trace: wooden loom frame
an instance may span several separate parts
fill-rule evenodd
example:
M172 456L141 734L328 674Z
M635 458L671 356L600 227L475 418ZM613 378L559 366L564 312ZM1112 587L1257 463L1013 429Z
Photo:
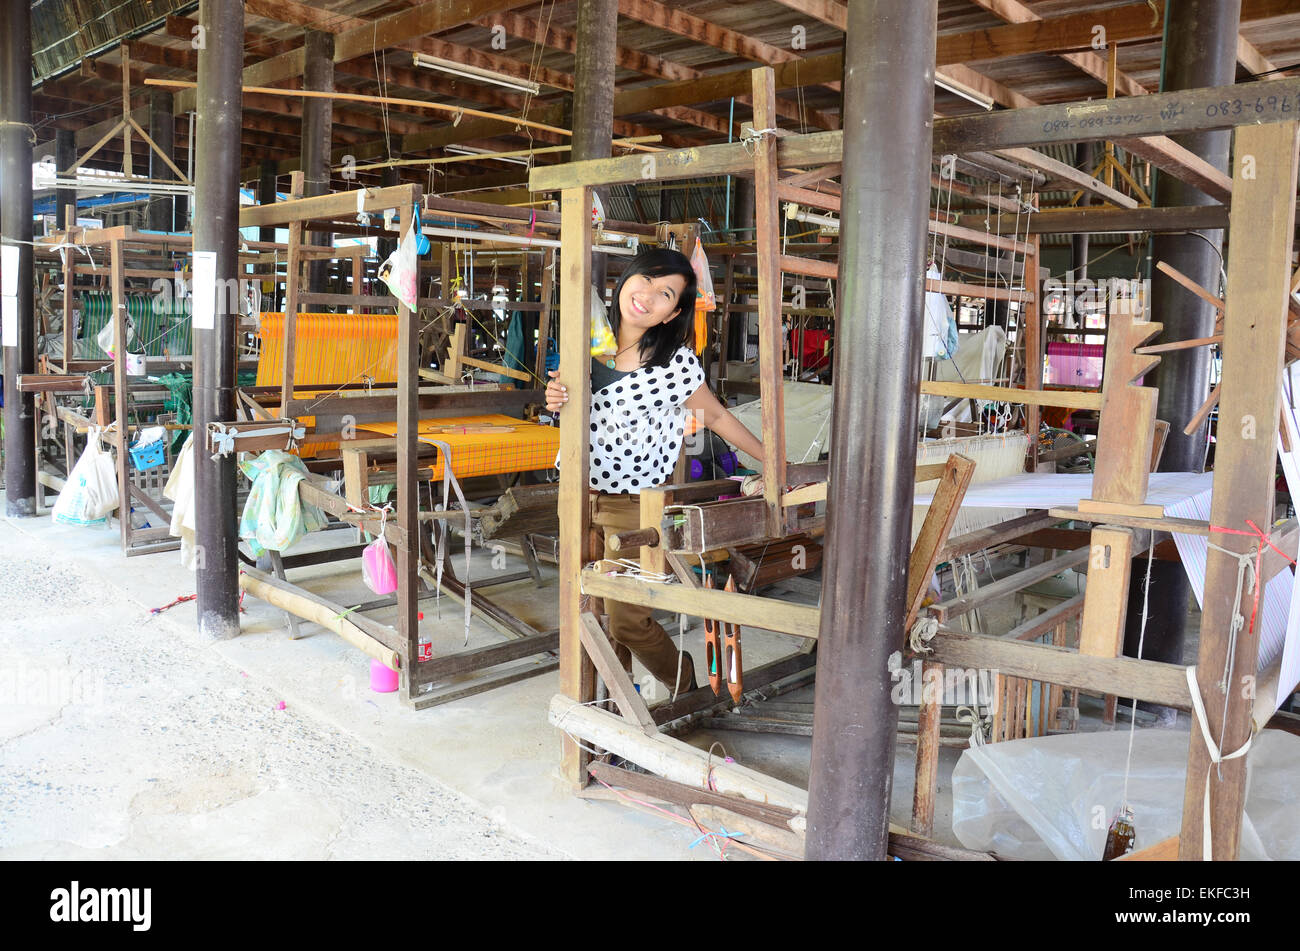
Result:
M1252 213L1268 222L1267 229L1244 229L1228 280L1240 290L1233 307L1261 306L1269 315L1253 324L1225 328L1225 357L1243 378L1233 407L1256 419L1275 420L1285 338L1299 133L1295 122L1275 109L1238 130L1238 146L1262 151L1271 171L1261 184L1237 174L1232 219L1247 222ZM819 625L817 609L710 591L678 591L622 578L603 578L582 568L588 525L585 477L589 383L579 374L570 424L562 436L561 525L561 692L552 701L552 723L572 729L601 719L582 704L594 697L594 670L585 653L578 603L581 592L638 603L661 603L724 620L747 623L761 606L765 629L814 637ZM1060 648L947 632L934 638L932 663L996 667L1017 676L1114 693L1186 709L1191 705L1182 667L1115 656L1088 656ZM587 217L592 187L638 180L640 168L625 159L606 159L535 170L529 182L532 190L562 190L566 255L562 288L562 363L585 366L590 238ZM1082 132L1066 121L1077 104L1061 104L936 122L935 151L960 151L1105 137L1101 132ZM1259 91L1276 103L1300 95L1300 81L1265 88L1263 83L1145 96L1143 114L1125 117L1137 137L1236 125L1211 107ZM1234 525L1252 514L1264 525L1271 519L1273 441L1261 438L1253 453L1224 453L1216 467L1215 521ZM832 132L764 140L767 158L759 158L759 189L765 164L775 188L776 168L830 165L840 160L840 133ZM749 162L741 144L660 153L656 171L659 179L744 173ZM1245 763L1237 760L1223 767L1233 778L1210 789L1217 830L1226 819L1229 833L1215 841L1215 857L1236 857ZM1194 730L1190 755L1181 854L1190 858L1199 852L1200 788L1207 756ZM1003 390L999 398L1062 405L1101 404L1102 394L1041 394L1041 380L1027 391ZM579 790L586 784L586 754L566 734L562 762L565 777ZM1231 591L1226 574L1231 559L1211 554L1206 593ZM1250 708L1238 700L1229 711L1228 749L1249 730ZM1258 633L1238 640L1235 669L1254 671ZM631 742L648 757L684 762L690 755L632 737ZM732 787L753 798L790 794L770 780L755 787L751 777L747 788ZM1203 635L1202 658L1224 655L1227 638ZM1125 116L1125 102L1088 105L1094 114ZM1141 528L1188 530L1163 519L1139 516ZM1097 593L1108 600L1114 630L1123 625L1105 581ZM1246 360L1262 360L1273 372L1248 374ZM938 736L938 717L932 716L920 739ZM1238 487L1248 480L1259 491L1244 501ZM762 90L756 85L756 126L762 122ZM1232 548L1245 551L1247 542L1235 535ZM1045 520L1050 525L1067 516L1052 513ZM766 327L773 312L769 285ZM1214 612L1238 610L1236 603Z

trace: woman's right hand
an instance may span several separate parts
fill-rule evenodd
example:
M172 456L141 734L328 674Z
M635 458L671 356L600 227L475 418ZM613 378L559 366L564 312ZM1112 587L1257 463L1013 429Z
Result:
M545 391L547 411L553 413L558 412L568 400L567 389L556 379L558 375L558 371L547 371L552 380L547 383Z

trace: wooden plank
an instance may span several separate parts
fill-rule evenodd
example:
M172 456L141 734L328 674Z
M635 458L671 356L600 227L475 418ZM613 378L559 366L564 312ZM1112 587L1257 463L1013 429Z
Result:
M591 284L591 188L581 186L565 190L562 196L560 299L560 335L561 377L572 396L564 411L561 425L559 518L560 524L559 560L560 692L580 704L595 698L594 669L581 647L579 602L583 590L580 582L590 522L588 495L588 430L590 411L589 336ZM563 741L562 774L574 787L586 785L588 755L568 737Z
M785 452L783 371L785 339L781 321L782 266L784 257L780 254L780 222L777 192L778 170L776 136L766 135L753 144L755 195L755 234L758 259L759 352L758 363L762 408L760 437L763 447L764 498L767 503L767 533L776 536L783 533L784 521L780 497L785 488ZM776 128L774 74L766 67L751 71L755 129Z
M657 487L659 488L642 489L639 496L639 511L640 523L643 528L654 528L657 532L662 521L665 506L672 492L671 487ZM661 575L667 573L666 549L657 542L651 545L641 546L640 562L643 569Z
M1222 318L1225 308L1225 301L1213 294L1176 268L1166 262L1157 262L1157 269L1194 294L1214 307L1218 313L1217 317Z
M923 691L917 722L917 747L914 771L914 785L913 804L910 829L918 835L927 837L932 834L938 782L938 759L941 735L942 716L940 691L930 691L928 699ZM922 663L922 684L937 682L942 683L943 665L928 659Z
M1161 324L1140 319L1135 300L1113 301L1108 320L1104 383L1091 499L1080 501L1079 510L1097 510L1093 502L1118 503L1129 506L1143 506L1148 494L1151 448L1154 438L1157 389L1133 383L1153 370L1160 358L1135 354L1135 349L1162 329Z
M613 647L597 619L588 611L581 615L579 633L582 644L595 665L621 715L648 735L655 735L659 729L646 704L616 655Z
M398 308L396 433L397 443L397 486L395 503L397 528L396 561L398 587L396 628L405 663L402 674L404 700L413 703L418 700L417 685L413 679L411 659L419 656L419 623L417 614L419 585L420 545L418 482L418 354L417 343L418 331L412 310L401 303ZM409 235L415 220L405 205L400 238ZM300 274L291 267L288 280L297 281ZM413 204L419 201L419 186L414 186ZM301 177L295 174L294 185L301 189ZM288 328L286 324L286 345L289 339Z
M1024 589L1031 585L1089 561L1090 550L1084 547L1015 573L966 595L932 605L927 610L942 622L980 607L994 600Z
M1035 617L1026 620L1001 637L1007 640L1033 640L1055 630L1064 622L1079 616L1083 609L1085 598L1082 593L1060 603Z
M936 45L936 66L1036 53L1051 53L1090 49L1097 27L1104 29L1108 44L1161 37L1162 17L1153 18L1151 6L1144 2L1025 22L987 29L939 36Z
M1175 861L1178 857L1179 836L1172 836L1143 849L1128 853L1120 857L1115 861Z
M630 771L601 762L593 762L589 768L590 775L612 786L618 786L668 802L686 806L701 804L720 806L744 816L783 826L800 814L793 810L742 798L738 796L716 793L706 788L677 783L654 775Z
M290 407L293 401L294 383L296 363L296 320L299 309L299 295L302 283L302 270L300 252L303 239L303 227L301 221L292 221L288 223L287 260L283 331L282 335L283 359L280 410L280 418L291 418ZM304 173L300 171L292 173L290 193L291 200L301 197L304 186Z
M129 485L128 428L127 400L129 391L126 369L126 332L127 308L124 275L123 241L114 241L110 246L110 274L113 315L115 357L113 361L115 414L117 428L113 438L115 446L119 502L118 513L122 551L130 549L132 525Z
M949 560L1006 542L1031 532L1054 525L1062 519L1040 512L1031 512L1029 514L952 538L942 547L940 554L940 561Z
M1129 697L1186 710L1190 709L1190 697L1183 666L1123 657L1089 657L1069 648L969 634L943 628L930 642L932 659L949 666L996 669L1003 675L1072 687L1091 692Z
M1208 522L1164 516L1155 518L1123 515L1115 513L1100 513L1082 512L1076 509L1062 508L1051 508L1048 514L1055 520L1069 520L1110 524L1156 531L1205 536L1209 533Z
M947 540L976 467L975 461L965 456L955 453L948 457L941 480L936 488L919 533L910 553L907 581L907 609L902 633L905 638L919 611L942 548Z
M1044 19L1018 0L972 0L978 5L1011 23L1020 23ZM1103 83L1107 83L1108 65L1106 59L1092 52L1060 54L1062 59L1073 64L1084 72ZM1125 95L1146 95L1150 91L1126 74L1120 72L1117 76L1117 89Z
M1037 281L1040 240L1037 235L1029 239L1030 250L1025 256L1026 290L1032 290L1022 305L1021 318L1025 339L1025 387L1031 391L1042 388L1045 351L1043 329L1044 316L1039 303ZM1025 428L1028 435L1027 470L1037 472L1038 443L1041 421L1041 411L1038 406L1028 405L1025 411Z
M583 592L589 595L649 606L658 609L809 638L818 637L818 608L756 596L711 589L689 589L682 585L649 583L632 577L606 575L591 569L583 569L580 578Z
M1080 630L1079 653L1095 656L1113 657L1119 654L1123 639L1134 545L1132 529L1097 526L1092 531L1089 562L1087 596Z
M1202 158L1166 136L1161 135L1142 138L1118 138L1115 143L1132 154L1147 160L1157 167L1226 205L1231 202L1232 184L1230 177Z
M1102 405L1102 393L1061 390L1030 390L1010 387L933 381L921 381L920 394L971 399L988 400L1038 406L1049 406L1100 410Z
M1120 207L1135 208L1140 204L1137 200L1118 191L1088 174L1036 150L1028 148L996 150L993 154L1003 157L1043 172L1052 177L1078 186L1088 193L1095 195Z
M937 154L1081 141L1101 141L1113 136L1134 137L1177 134L1249 124L1276 124L1294 119L1300 106L1300 79L1284 79L1273 82L1254 82L1153 94L1136 98L1103 99L993 112L935 120L932 149Z
M989 218L988 223L993 232L1040 234L1067 234L1072 233L1111 234L1169 233L1190 230L1227 228L1228 210L1224 205L1209 204L1205 205L1128 209L1101 207L1062 210L1052 209L1035 214L1026 225L1004 215L1001 219Z
M1274 504L1275 438L1289 298L1300 126L1294 122L1240 127L1234 143L1232 226L1233 253L1229 261L1227 295L1230 310L1224 322L1223 389L1210 520L1213 525L1248 530L1248 519L1261 526L1271 525ZM1248 623L1232 638L1235 616L1252 616L1252 596L1246 592L1237 604L1238 558L1211 547L1207 559L1204 607L1197 666L1209 733L1225 755L1235 752L1250 738L1260 627ZM1192 727L1179 854L1180 859L1202 859L1203 805L1208 787L1213 859L1230 860L1238 857L1246 781L1245 758L1235 758L1213 768L1199 727ZM1232 552L1249 552L1252 540L1246 536L1214 533L1213 543ZM1231 663L1232 680L1221 686L1216 682ZM1280 91L1284 80L1266 86Z
M484 669L522 658L555 651L558 647L558 630L529 636L440 656L417 664L412 674L417 684L436 682L458 675ZM476 596L475 606L482 600Z

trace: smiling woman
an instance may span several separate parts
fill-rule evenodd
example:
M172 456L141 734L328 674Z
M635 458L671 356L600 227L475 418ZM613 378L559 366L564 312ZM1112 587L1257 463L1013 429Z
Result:
M676 250L656 249L642 252L632 260L616 286L610 320L619 350L606 361L591 360L592 393L589 440L589 479L593 524L607 534L640 528L639 492L668 482L683 447L686 411L694 412L699 422L750 454L762 459L762 444L709 392L704 372L691 347L693 332L691 316L696 295L696 276L688 259ZM606 601L610 632L617 654L629 670L633 653L658 680L679 690L694 688L694 666L688 655L683 656L646 607ZM568 399L557 370L547 388L547 410L559 411ZM640 553L605 549L605 558L636 558Z

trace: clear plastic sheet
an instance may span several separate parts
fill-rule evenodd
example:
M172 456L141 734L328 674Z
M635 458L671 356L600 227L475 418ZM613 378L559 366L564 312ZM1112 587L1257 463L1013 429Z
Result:
M1108 827L1122 804L1129 730L1122 728L1113 731L1040 737L986 745L964 751L953 772L953 832L964 847L1009 858L1051 860L1100 861ZM1241 859L1300 860L1300 815L1295 790L1300 784L1300 737L1272 729L1257 735L1247 759L1248 775ZM1127 799L1135 814L1135 849L1141 850L1179 833L1190 735L1184 730L1138 729L1135 736Z

